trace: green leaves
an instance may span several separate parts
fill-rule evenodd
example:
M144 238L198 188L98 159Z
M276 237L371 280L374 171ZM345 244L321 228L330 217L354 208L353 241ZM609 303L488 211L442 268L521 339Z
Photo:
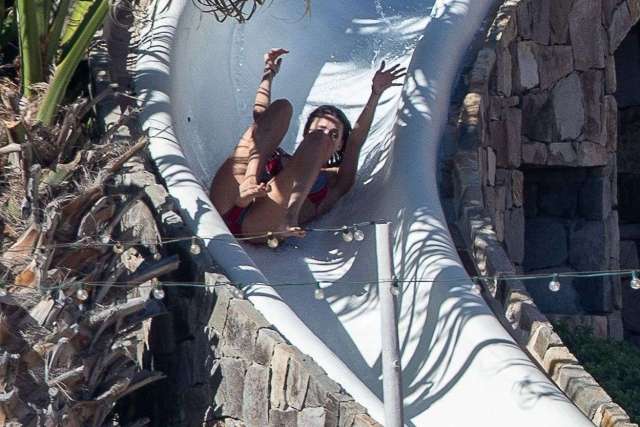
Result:
M58 105L62 100L72 76L85 53L95 33L102 24L109 9L109 0L96 0L94 1L80 1L76 2L73 12L65 30L63 38L64 45L60 63L56 66L54 75L37 116L38 120L47 125L51 125Z
M38 27L38 8L34 6L33 0L16 0L18 23L22 79L22 88L23 94L27 97L31 97L31 86L36 83L43 81L43 71L40 40L41 31Z

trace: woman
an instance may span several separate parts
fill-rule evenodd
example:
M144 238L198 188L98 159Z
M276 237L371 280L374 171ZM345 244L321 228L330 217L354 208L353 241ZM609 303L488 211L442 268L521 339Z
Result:
M292 156L285 153L279 146L288 129L292 113L292 106L287 100L281 99L270 102L272 81L280 69L282 58L288 51L284 49L271 49L265 56L265 68L255 99L253 114L254 121L244 133L232 155L226 160L213 179L210 192L212 202L234 235L265 235L271 231L279 240L291 236L303 237L305 233L299 226L330 210L335 204L354 185L359 154L370 128L381 94L391 86L401 86L397 81L405 75L405 69L396 65L385 71L384 60L373 78L371 95L353 128L342 111L332 106L322 106L310 114L303 132L304 138ZM264 242L265 238L254 239Z

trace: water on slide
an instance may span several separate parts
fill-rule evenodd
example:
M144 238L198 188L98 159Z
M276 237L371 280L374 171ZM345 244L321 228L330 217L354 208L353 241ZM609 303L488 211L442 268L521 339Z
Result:
M263 66L263 53L275 46L289 49L273 87L273 97L290 99L296 112L282 147L293 153L307 114L319 104L336 104L355 122L370 92L371 78L381 61L410 67L403 88L392 88L384 94L359 162L357 184L332 210L311 225L325 227L388 218L393 224L393 250L395 274L404 283L397 302L406 425L578 426L591 424L523 353L491 313L482 298L472 292L472 285L458 258L443 215L436 184L437 152L447 114L451 88L463 55L490 6L491 0L339 0L311 1L311 14L306 16L304 0L276 0L261 8L247 24L220 23L196 9L189 0L173 0L168 8L160 0L138 62L137 87L145 102L145 124L152 138L151 153L195 233L220 237L207 242L207 248L233 281L244 283L323 283L326 300L315 300L312 286L254 286L248 291L251 302L295 345L308 354L364 406L375 419L384 422L381 369L380 315L376 285L377 275L373 229L365 228L365 241L346 243L335 233L311 233L304 239L290 239L276 250L235 242L207 197L206 189L214 173L231 152L251 118L252 101Z

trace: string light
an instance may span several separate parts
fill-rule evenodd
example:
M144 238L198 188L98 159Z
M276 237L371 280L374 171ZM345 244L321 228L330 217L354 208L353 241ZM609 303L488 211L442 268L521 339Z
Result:
M317 283L314 292L314 298L317 300L321 300L325 299L325 293L323 289L320 284L321 283Z
M342 229L341 233L342 237L343 240L348 243L352 242L354 239L354 235L350 228L346 226L345 225Z
M561 285L559 280L559 276L558 274L554 274L551 281L550 281L548 286L550 291L553 292L558 292L560 289Z
M159 261L162 257L161 253L159 251L155 251L157 252L153 253L153 258L155 261Z
M480 295L482 291L482 287L478 280L473 279L472 281L473 283L471 290L474 294L479 295Z
M635 271L632 272L632 277L630 283L631 290L632 289L636 290L640 289L640 280L637 275L637 272Z
M398 280L394 278L391 285L390 289L390 293L395 296L398 296L400 293L400 287L399 282Z
M79 301L83 302L88 300L89 296L89 295L88 291L83 287L85 286L80 286L76 291L76 297Z
M279 240L274 236L272 232L269 232L267 235L267 244L270 248L274 249L278 247L279 245Z
M355 228L353 234L354 240L360 242L364 240L365 239L365 235L363 231L361 229L357 228Z
M113 247L113 252L116 254L121 254L123 253L125 249L123 244L121 242L117 242Z
M190 249L190 253L194 255L199 255L201 252L201 248L196 239L196 237L193 237L191 242Z
M152 295L155 299L160 300L164 299L165 295L165 292L163 288L160 284L157 278L153 278L152 281L153 290L152 291Z
M233 289L233 296L236 298L240 299L244 299L245 298L245 294L243 289L243 285L240 283L238 283Z

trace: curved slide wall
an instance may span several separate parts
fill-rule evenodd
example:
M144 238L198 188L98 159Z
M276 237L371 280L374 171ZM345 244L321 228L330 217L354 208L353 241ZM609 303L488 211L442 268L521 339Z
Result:
M372 228L365 228L365 241L346 243L334 233L312 233L302 240L290 240L276 250L236 243L210 202L205 188L251 119L251 106L262 67L262 54L271 47L287 47L290 51L274 84L274 97L290 99L296 112L283 147L293 152L306 114L319 104L332 103L342 108L355 121L368 96L371 78L381 60L410 66L404 87L391 89L384 96L362 155L356 187L329 213L314 223L314 228L382 219L392 220L395 273L403 282L398 308L406 425L578 426L591 424L523 353L476 294L458 258L443 215L436 185L437 150L448 109L450 89L463 55L488 10L491 0L339 0L311 1L311 16L304 16L304 0L276 0L260 9L247 24L220 23L201 13L187 0L159 1L150 12L155 19L145 35L137 66L137 87L144 106L144 126L150 131L152 156L195 234L217 238L205 241L207 248L233 282L254 283L247 294L256 307L294 344L312 357L379 421L383 422L379 307L376 287L366 284L376 281L375 244ZM269 283L324 283L326 300L315 300L311 286L268 287Z

